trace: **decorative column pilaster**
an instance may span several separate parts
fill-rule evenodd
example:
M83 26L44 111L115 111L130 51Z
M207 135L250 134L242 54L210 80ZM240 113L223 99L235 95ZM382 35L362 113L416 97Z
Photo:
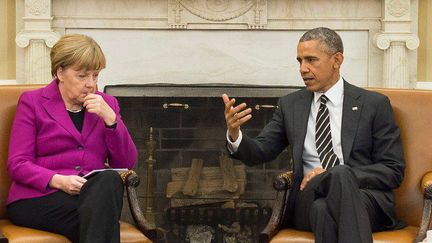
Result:
M419 40L417 35L408 33L404 34L390 33L382 33L375 36L375 42L378 48L384 51L383 74L383 86L386 88L410 88L409 71L408 55L408 51L417 49L419 45Z
M24 29L17 34L16 38L16 42L18 46L25 49L25 83L46 83L51 80L50 65L50 49L57 41L60 37L60 35L52 30L51 25L52 18L51 14L51 0L25 0L25 6Z
M407 61L409 51L417 49L419 45L419 40L417 35L411 32L411 19L410 12L411 4L410 0L383 0L383 6L382 31L375 36L375 43L379 49L384 50L383 71L383 87L388 88L410 88L409 72L410 74L408 59Z

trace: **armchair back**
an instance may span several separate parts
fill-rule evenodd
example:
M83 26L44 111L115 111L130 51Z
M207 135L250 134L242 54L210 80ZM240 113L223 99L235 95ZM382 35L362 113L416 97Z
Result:
M0 86L0 100L1 98L0 107L0 219L7 219L6 208L6 201L10 184L10 179L7 172L7 165L8 149L10 133L11 128L13 120L15 116L16 108L18 99L22 92L29 90L35 89L45 86L43 85L4 85Z
M432 170L432 91L416 90L386 89L370 89L384 94L389 97L394 111L396 120L400 128L405 160L406 164L405 175L402 185L395 191L397 216L409 225L415 226L419 226L421 221L423 206L423 195L420 189L420 183L425 173Z
M9 142L11 126L15 116L17 103L21 94L25 91L37 89L45 86L47 84L41 84L35 85L24 84L22 85L0 85L0 242L5 242L7 239L10 242L50 242L61 243L70 242L65 237L60 235L43 231L13 225L8 219L6 209L6 202L11 181L7 172L7 162ZM120 221L120 237L122 243L129 243L136 242L149 243L153 242L150 238L156 241L156 231L153 225L149 224L144 217L139 207L139 203L136 193L136 188L139 183L139 179L136 173L132 171L128 171L122 175L126 188L129 205L134 220L137 227L125 222Z

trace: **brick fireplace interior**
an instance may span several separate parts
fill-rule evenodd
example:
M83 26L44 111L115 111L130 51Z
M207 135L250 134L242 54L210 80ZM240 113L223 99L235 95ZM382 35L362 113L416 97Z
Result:
M226 129L223 113L224 109L221 94L225 93L237 99L237 103L245 102L253 109L252 118L241 130L249 136L256 136L271 117L277 105L278 98L298 89L298 87L275 86L201 85L147 84L149 85L114 85L105 87L105 92L118 97L122 117L131 134L139 152L139 156L135 171L139 174L141 181L138 192L142 209L148 219L168 232L160 239L169 242L256 242L257 234L265 225L271 213L272 200L276 197L272 185L274 177L280 172L289 169L291 165L291 157L287 149L273 162L251 167L244 166L240 161L228 158L225 147ZM128 209L124 207L122 217L124 221L133 222ZM152 153L152 164L148 163ZM146 190L149 182L151 190ZM149 149L150 142L155 146Z

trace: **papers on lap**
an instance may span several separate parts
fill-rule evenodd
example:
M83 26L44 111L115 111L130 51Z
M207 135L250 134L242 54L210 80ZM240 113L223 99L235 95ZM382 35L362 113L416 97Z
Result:
M95 175L100 172L110 170L117 171L119 173L125 172L129 170L126 168L106 168L104 169L99 169L93 170L83 176L83 178L86 178L87 179L92 176Z

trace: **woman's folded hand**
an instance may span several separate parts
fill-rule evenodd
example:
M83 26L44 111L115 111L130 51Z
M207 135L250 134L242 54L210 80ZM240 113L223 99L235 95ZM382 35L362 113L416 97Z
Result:
M78 195L83 185L87 180L85 178L75 175L68 175L68 176L56 174L50 179L49 186L63 191L71 195Z

